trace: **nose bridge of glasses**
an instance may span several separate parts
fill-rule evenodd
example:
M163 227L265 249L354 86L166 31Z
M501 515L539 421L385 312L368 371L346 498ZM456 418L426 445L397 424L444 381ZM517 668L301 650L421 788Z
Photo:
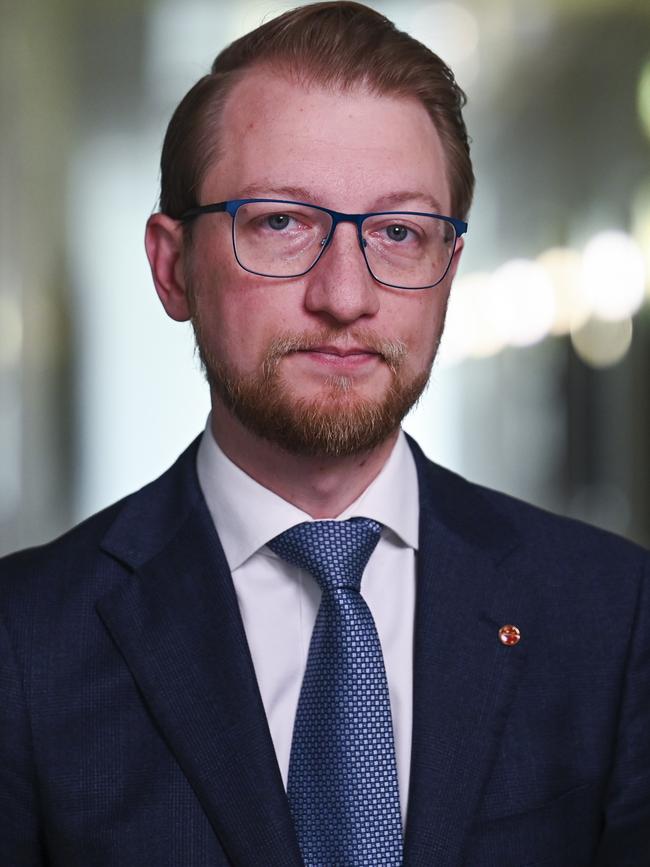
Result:
M340 223L350 223L356 226L357 232L357 239L360 249L363 251L365 244L362 233L362 226L365 216L362 214L346 214L341 212L329 211L332 223L327 237L323 245L325 247L329 246L334 236L335 231Z

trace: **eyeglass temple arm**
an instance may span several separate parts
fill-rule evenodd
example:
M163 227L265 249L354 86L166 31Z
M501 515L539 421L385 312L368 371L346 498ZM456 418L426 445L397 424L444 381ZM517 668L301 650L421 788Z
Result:
M222 203L217 203L194 207L184 212L179 219L182 222L188 222L193 219L202 214L209 213L224 212L228 210L229 202L220 202Z

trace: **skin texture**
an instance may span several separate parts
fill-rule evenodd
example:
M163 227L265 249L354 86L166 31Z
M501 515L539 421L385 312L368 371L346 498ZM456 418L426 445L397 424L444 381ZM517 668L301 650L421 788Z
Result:
M316 408L353 417L366 406L383 404L392 390L421 389L426 381L442 331L449 292L462 249L460 240L447 276L438 286L417 292L388 288L376 282L366 269L353 224L340 224L331 244L315 268L305 276L279 281L250 274L238 267L231 246L231 218L221 213L198 218L191 247L184 249L180 224L163 214L153 214L147 225L146 246L157 291L167 313L175 320L193 319L206 365L244 383L258 381L269 369L269 352L274 353L272 381L263 387L281 388L288 406ZM341 93L302 85L262 68L250 70L234 88L226 103L222 125L221 156L205 175L199 197L201 204L254 195L312 202L346 212L405 209L450 213L450 198L444 154L437 132L423 107L415 100L373 95L361 89ZM351 454L310 454L261 435L250 423L243 424L230 409L227 395L212 383L213 432L223 451L250 476L315 517L334 517L355 499L378 473L390 453L398 431L392 423L371 446ZM397 380L394 359L381 354L381 345L399 349Z

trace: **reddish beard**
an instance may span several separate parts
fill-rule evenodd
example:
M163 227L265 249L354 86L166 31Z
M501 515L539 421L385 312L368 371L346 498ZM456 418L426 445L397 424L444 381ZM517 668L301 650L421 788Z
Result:
M389 438L398 428L403 418L419 398L428 382L431 365L418 374L407 377L405 370L406 346L400 341L386 340L371 332L352 329L344 334L347 339L378 354L390 373L390 382L384 395L377 399L366 398L358 393L352 376L331 376L313 397L294 397L279 371L280 360L293 352L309 350L324 345L341 345L342 330L325 329L317 333L290 333L279 336L270 343L258 372L243 376L212 353L203 338L200 320L195 316L193 322L198 350L210 386L226 407L247 429L293 454L320 457L337 457L357 455L371 450Z

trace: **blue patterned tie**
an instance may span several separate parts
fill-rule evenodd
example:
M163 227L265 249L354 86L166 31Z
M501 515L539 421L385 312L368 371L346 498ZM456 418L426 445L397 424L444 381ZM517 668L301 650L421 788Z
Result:
M396 867L402 863L402 830L389 695L380 643L370 610L359 592L362 573L380 537L381 525L367 518L354 518L347 521L320 521L298 524L269 542L269 547L287 561L312 573L322 589L322 598L311 640L294 726L287 791L304 861L307 867Z

